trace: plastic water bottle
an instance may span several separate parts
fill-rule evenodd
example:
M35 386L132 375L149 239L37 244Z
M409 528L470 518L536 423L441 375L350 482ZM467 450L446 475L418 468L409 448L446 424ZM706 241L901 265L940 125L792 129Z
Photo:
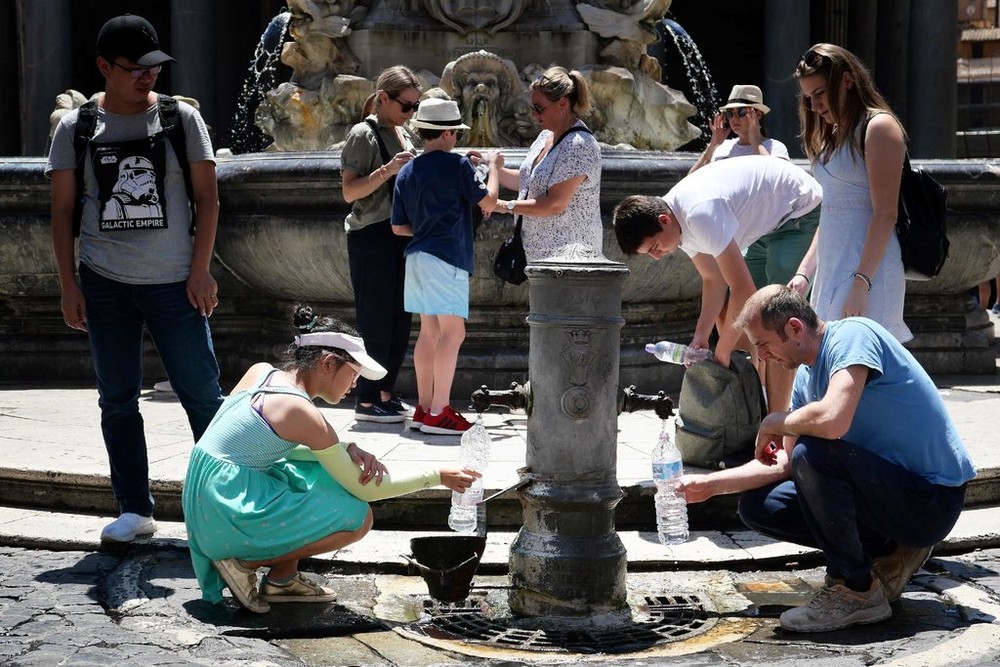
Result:
M683 468L680 453L674 442L671 432L671 425L667 420L663 420L663 426L657 443L653 450L651 458L653 481L657 489L654 499L658 536L661 544L668 545L680 544L687 541L689 536L686 501L675 489L683 472Z
M451 509L448 520L449 527L457 532L466 533L476 532L478 505L483 499L483 484L480 477L463 493L453 491ZM488 464L492 442L479 416L473 426L462 435L459 462L462 466L484 474Z
M703 348L699 349L691 348L685 345L666 341L661 341L654 344L646 344L645 351L653 355L660 361L690 366L695 363L713 358L712 350Z

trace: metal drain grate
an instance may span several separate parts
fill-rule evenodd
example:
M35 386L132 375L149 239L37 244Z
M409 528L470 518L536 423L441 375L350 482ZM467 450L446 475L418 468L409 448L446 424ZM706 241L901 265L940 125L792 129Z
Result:
M469 600L451 604L439 604L429 601L424 603L425 619L407 626L410 631L437 639L458 640L503 649L544 652L598 653L621 653L641 650L660 643L681 641L705 632L715 625L716 619L710 617L700 597L696 595L665 595L645 598L646 610L642 613L635 612L631 623L605 629L595 628L558 630L551 628L525 628L523 618L514 626L512 618L491 618L484 611L484 604L480 601Z

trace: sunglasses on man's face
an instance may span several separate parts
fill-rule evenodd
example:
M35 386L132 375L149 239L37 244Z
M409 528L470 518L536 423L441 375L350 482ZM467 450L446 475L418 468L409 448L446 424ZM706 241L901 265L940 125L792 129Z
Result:
M724 112L724 116L727 120L731 119L734 115L740 118L744 117L751 112L751 107L740 107L735 109L726 109Z
M148 75L157 76L162 69L161 65L150 67L131 68L120 64L110 59L109 62L112 66L117 67L129 73L130 77L134 79L138 79Z
M409 113L417 110L419 106L420 102L419 100L412 102L404 102L400 100L397 96L390 93L388 94L391 99L399 104L400 108L403 113Z

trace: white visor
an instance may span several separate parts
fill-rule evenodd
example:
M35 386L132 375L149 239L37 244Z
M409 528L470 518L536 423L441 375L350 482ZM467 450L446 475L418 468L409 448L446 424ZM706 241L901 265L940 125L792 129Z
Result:
M335 332L317 332L296 336L294 342L297 347L316 347L340 349L348 353L361 368L360 375L369 380L380 380L387 374L387 370L367 354L363 340L359 337Z

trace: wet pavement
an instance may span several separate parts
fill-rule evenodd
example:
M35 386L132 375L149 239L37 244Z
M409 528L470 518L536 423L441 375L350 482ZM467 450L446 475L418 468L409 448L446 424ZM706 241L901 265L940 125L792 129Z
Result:
M573 643L526 652L507 642L470 643L429 636L426 628L436 614L455 615L454 606L439 608L428 599L425 582L414 576L339 574L334 565L310 576L324 577L338 593L337 604L289 604L262 618L228 605L202 603L185 550L137 545L120 552L47 551L0 548L0 661L4 665L334 665L569 664L592 662L609 665L792 665L808 659L821 665L1000 665L1000 550L987 550L954 557L933 557L894 606L892 618L882 623L815 635L794 635L777 629L777 614L804 599L822 580L821 569L742 572L715 570L629 574L627 587L636 617L651 598L664 595L696 597L704 610L704 624L694 629L680 628L677 640L621 653L575 654ZM476 576L466 607L492 613L501 607L509 584L505 576Z

